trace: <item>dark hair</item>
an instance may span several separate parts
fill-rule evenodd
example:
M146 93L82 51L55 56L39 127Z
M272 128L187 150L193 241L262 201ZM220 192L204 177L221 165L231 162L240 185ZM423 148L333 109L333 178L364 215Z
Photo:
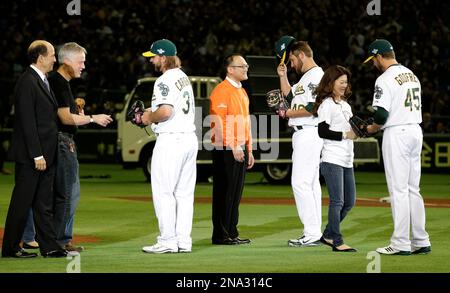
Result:
M297 41L291 45L289 49L291 53L295 56L298 56L300 53L300 51L304 53L306 57L313 57L313 52L311 48L307 42L305 41Z
M29 61L32 64L36 64L37 62L37 60L40 55L45 56L47 56L48 52L48 51L47 47L45 43L39 43L38 45L32 46L29 47L27 53Z
M226 78L227 74L227 68L231 65L234 60L235 57L240 56L242 57L242 55L237 53L233 53L226 56L223 61L223 65L220 73L220 77L224 80Z
M326 70L321 80L314 93L316 95L315 104L312 113L317 116L317 111L319 107L323 100L331 96L335 102L333 94L334 83L339 77L343 75L347 75L348 83L343 99L346 100L352 95L351 89L351 85L350 81L351 77L351 72L346 68L342 66L338 65L333 65Z

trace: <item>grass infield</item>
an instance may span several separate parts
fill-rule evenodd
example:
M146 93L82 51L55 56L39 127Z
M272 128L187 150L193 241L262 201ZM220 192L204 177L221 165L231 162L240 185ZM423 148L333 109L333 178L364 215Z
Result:
M216 246L210 244L211 229L211 197L212 185L207 183L197 184L193 231L193 251L189 254L152 255L141 252L141 246L154 244L158 232L157 223L152 205L150 184L145 182L141 170L124 170L118 165L102 165L82 164L80 168L81 184L81 200L76 214L74 230L77 244L85 246L86 250L80 255L80 272L128 273L133 272L168 273L172 272L183 273L335 273L340 272L365 273L367 268L374 259L369 253L378 247L387 245L392 231L391 209L387 206L375 207L359 202L342 224L342 231L346 243L358 249L358 253L336 253L326 246L303 248L287 247L287 240L301 235L302 227L292 200L292 191L289 185L273 186L264 181L261 173L248 173L240 213L240 236L252 239L252 244L237 246ZM396 256L380 256L380 270L387 273L438 272L450 273L450 238L448 234L450 227L450 212L449 208L450 190L448 175L423 174L421 187L425 201L432 201L434 205L427 206L427 227L432 243L432 253L428 255ZM0 272L46 272L65 273L70 260L64 259L46 259L39 257L27 260L7 259L0 258ZM388 195L384 173L356 172L357 197L374 201ZM0 175L0 228L3 227L14 181L14 176ZM327 206L323 205L323 227L327 220ZM328 199L327 188L323 185L323 197ZM13 169L13 164L6 164L6 168Z

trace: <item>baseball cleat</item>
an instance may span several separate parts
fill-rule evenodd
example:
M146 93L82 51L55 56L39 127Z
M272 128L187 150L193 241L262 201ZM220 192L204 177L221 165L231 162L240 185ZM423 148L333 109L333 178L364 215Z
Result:
M425 247L417 247L413 248L412 252L410 253L413 254L427 254L431 253L431 246L427 246Z
M178 249L178 253L191 253L192 249L190 248L185 248L179 247Z
M386 246L388 247L377 248L376 251L377 253L387 255L403 255L401 256L411 255L411 253L410 251L406 251L398 250L390 246Z
M308 247L319 246L323 244L320 241L320 239L306 238L307 237L303 235L297 239L292 239L288 240L288 246L293 247Z
M177 253L178 251L178 249L173 249L162 245L158 243L154 244L156 245L148 246L144 246L142 249L143 252L150 253L160 254L169 253Z

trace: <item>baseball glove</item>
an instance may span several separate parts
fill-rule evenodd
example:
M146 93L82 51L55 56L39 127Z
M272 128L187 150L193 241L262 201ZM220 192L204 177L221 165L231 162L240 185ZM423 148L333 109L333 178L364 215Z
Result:
M371 135L367 132L367 126L371 124L371 121L368 120L366 121L357 116L353 116L349 119L349 123L352 128L353 132L359 137L366 137Z
M146 126L142 121L142 116L145 111L145 107L143 102L140 100L136 100L132 105L129 110L127 114L127 116L130 120L132 124L136 125L142 128Z
M84 113L85 101L83 98L76 98L75 101L77 110L79 114L82 113Z
M290 107L289 103L285 98L282 93L280 89L275 89L266 93L266 100L269 107L270 108L274 110L281 118L286 118L286 112L289 108Z

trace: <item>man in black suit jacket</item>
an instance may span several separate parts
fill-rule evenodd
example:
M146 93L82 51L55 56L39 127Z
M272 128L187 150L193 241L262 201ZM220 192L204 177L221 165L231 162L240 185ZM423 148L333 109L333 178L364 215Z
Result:
M26 222L30 207L33 208L36 231L36 238L39 244L41 255L48 257L65 257L68 253L57 244L53 222L53 189L57 143L57 103L46 78L46 73L51 71L56 60L54 47L50 43L39 40L33 42L28 49L28 55L31 65L18 80L15 89L15 118L12 147L15 163L15 184L6 220L2 250L2 257L17 257L22 258L38 256L34 253L27 253L19 246Z

